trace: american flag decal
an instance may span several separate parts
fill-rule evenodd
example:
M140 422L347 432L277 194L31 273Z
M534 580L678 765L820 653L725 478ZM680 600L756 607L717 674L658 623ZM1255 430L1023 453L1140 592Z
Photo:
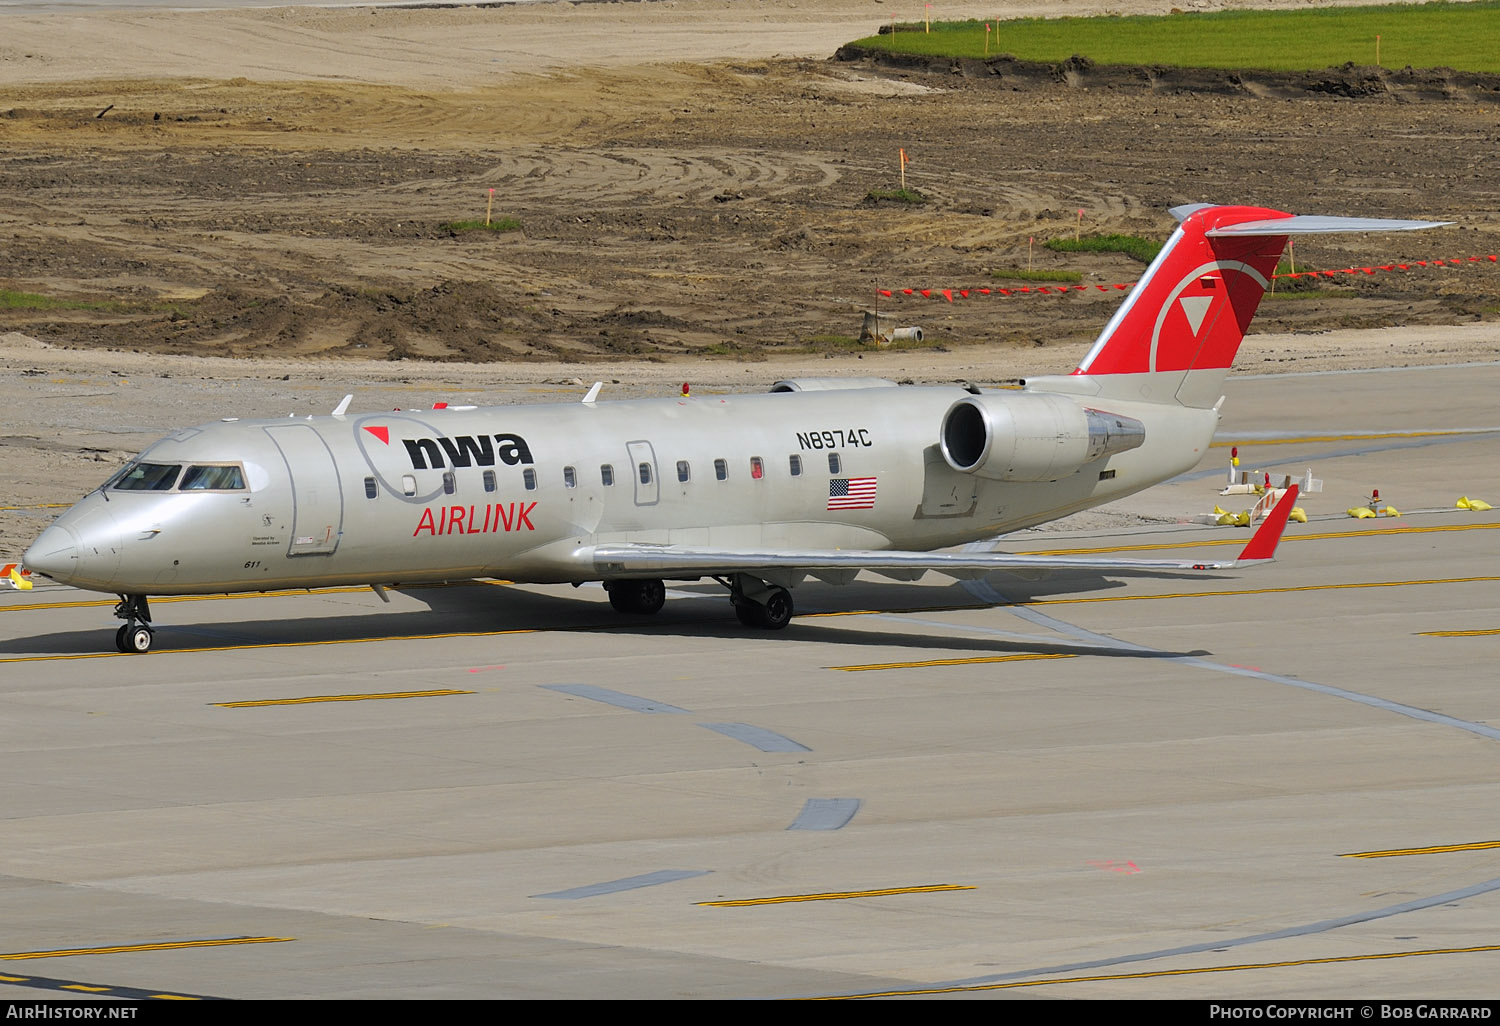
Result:
M877 482L875 477L844 479L840 478L830 479L827 510L862 509L872 509L875 505Z

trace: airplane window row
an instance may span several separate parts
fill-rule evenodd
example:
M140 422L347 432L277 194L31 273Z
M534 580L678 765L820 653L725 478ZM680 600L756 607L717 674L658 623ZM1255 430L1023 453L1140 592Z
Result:
M240 465L189 465L184 472L179 464L159 464L136 462L125 467L107 486L116 490L131 491L246 491L243 471Z
M649 486L653 480L653 463L643 460L637 467L640 484ZM442 491L451 496L457 492L457 479L453 470L446 470L442 476ZM762 480L765 474L764 458L756 456L749 460L751 480ZM719 457L713 461L715 479L722 482L729 479L728 461ZM804 470L801 454L791 454L787 460L791 477L801 477ZM691 480L691 461L679 460L676 464L677 480L683 484ZM612 464L601 464L600 479L603 487L614 487L615 471ZM525 468L522 473L523 487L530 492L538 487L535 468ZM402 476L402 493L408 497L417 496L417 482L412 474ZM578 487L576 467L566 465L563 469L564 486L570 489ZM497 490L495 470L484 470L482 477L484 491L491 494ZM827 457L829 473L836 475L841 472L842 465L839 453L829 452ZM378 496L378 486L375 477L365 477L364 483L366 498L373 499ZM166 485L116 485L116 487L171 488L170 480ZM192 470L238 471L237 467L196 468ZM228 488L228 485L194 485L200 487Z

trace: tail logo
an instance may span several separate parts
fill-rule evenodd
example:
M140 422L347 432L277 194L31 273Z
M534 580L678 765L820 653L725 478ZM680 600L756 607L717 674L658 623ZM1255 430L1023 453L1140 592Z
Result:
M1184 296L1179 299L1179 303L1188 320L1193 336L1197 336L1208 310L1212 303L1212 296Z
M1226 368L1231 364L1246 327L1269 281L1261 271L1242 260L1220 259L1201 264L1182 277L1161 305L1151 336L1147 370L1151 372L1185 370L1204 367ZM1223 309L1209 317L1220 295L1233 315L1223 318ZM1169 322L1169 314L1180 309L1185 321Z

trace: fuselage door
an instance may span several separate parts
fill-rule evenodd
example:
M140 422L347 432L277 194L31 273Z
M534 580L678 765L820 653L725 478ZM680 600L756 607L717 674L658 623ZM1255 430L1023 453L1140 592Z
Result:
M265 429L282 454L291 477L293 520L288 556L332 554L338 545L342 528L343 506L342 491L337 465L325 441L310 425L290 424L269 427Z
M659 485L656 462L652 445L649 441L640 440L626 443L631 462L631 472L635 485L635 503L639 506L651 506L657 504L659 497Z

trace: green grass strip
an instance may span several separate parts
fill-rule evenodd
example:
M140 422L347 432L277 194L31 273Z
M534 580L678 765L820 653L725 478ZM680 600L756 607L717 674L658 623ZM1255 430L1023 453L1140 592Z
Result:
M921 193L912 189L896 188L892 189L872 189L867 194L868 199L876 201L884 200L912 204L921 204L927 202L927 198Z
M1077 238L1066 237L1050 239L1044 244L1046 248L1059 252L1079 252L1120 253L1147 264L1159 253L1162 242L1131 235L1106 234L1102 235L1087 235Z
M1056 63L1078 54L1102 65L1165 65L1186 67L1294 71L1376 62L1376 36L1380 37L1379 64L1384 67L1451 68L1464 71L1500 73L1500 0L1479 0L1467 3L1442 2L1274 11L1238 10L1153 16L1042 19L1030 18L991 23L988 55L1011 54L1024 60ZM985 21L935 23L927 34L919 23L895 33L858 39L854 46L920 55L978 58L986 56Z

